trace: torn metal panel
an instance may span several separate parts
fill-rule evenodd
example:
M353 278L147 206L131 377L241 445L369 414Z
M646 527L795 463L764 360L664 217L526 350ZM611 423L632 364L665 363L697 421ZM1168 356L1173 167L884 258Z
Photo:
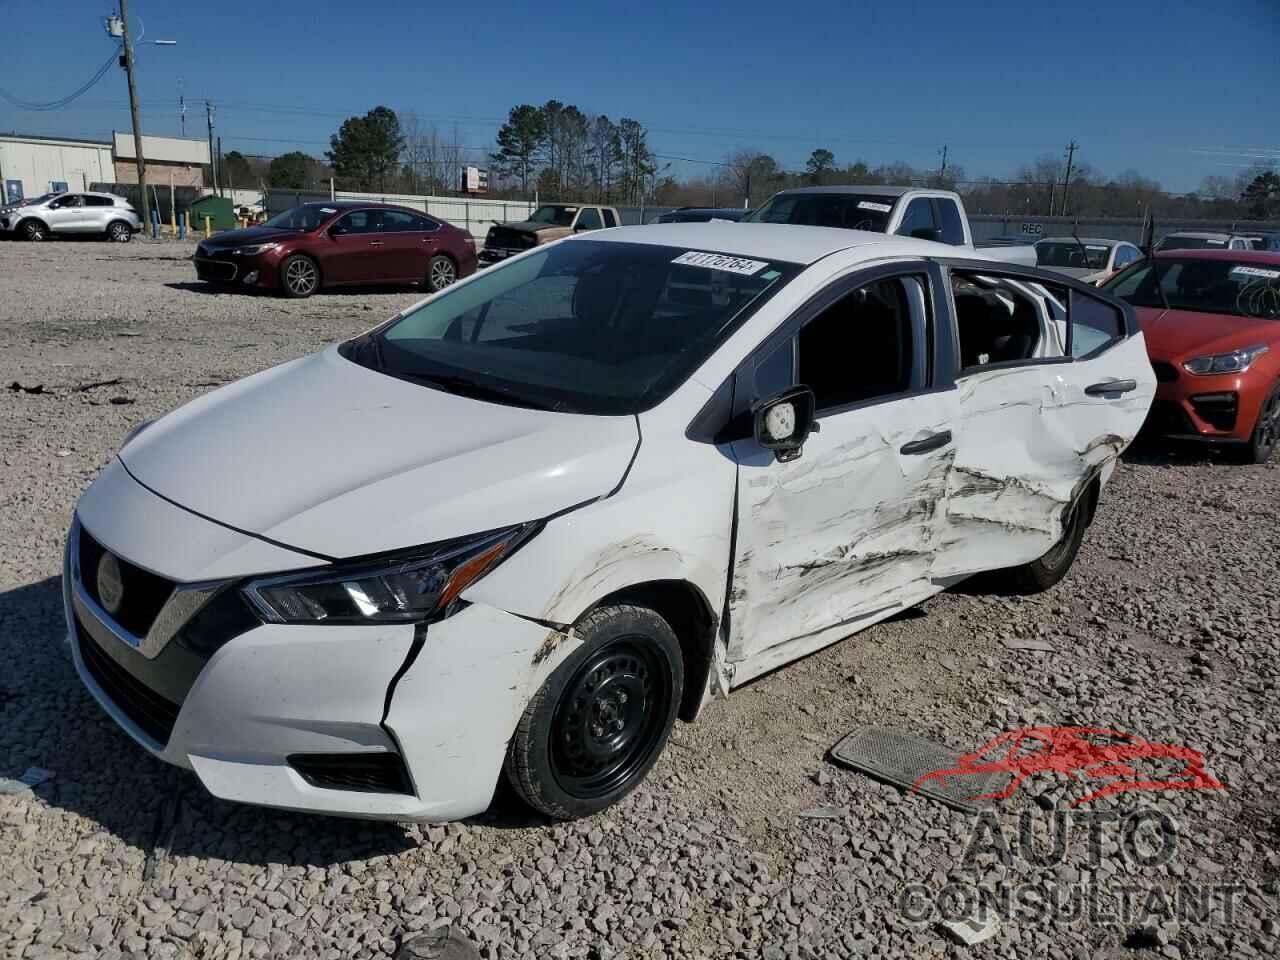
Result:
M953 448L947 446L919 455L902 454L903 444L953 427L954 393L944 392L919 395L824 417L819 432L807 440L802 458L783 464L749 440L733 445L740 469L738 547L730 598L729 661L748 661L781 644L818 636L832 627L872 616L887 603L911 603L933 592L929 569L942 532L941 509ZM757 672L754 662L735 672L735 683Z

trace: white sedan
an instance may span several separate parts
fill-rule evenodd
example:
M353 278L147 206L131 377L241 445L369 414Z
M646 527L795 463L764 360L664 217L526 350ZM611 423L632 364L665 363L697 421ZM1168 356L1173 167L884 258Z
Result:
M677 717L692 721L706 700L884 619L977 572L1001 568L1011 587L1043 591L1066 574L1118 457L1142 424L1156 385L1132 310L1094 288L1029 268L959 257L956 247L859 231L763 224L696 223L613 229L536 248L433 296L359 337L216 390L134 433L79 501L68 543L64 583L69 642L81 679L103 708L148 752L191 770L215 796L274 807L366 817L452 820L485 810L503 773L533 808L562 819L598 811L632 790L655 762Z

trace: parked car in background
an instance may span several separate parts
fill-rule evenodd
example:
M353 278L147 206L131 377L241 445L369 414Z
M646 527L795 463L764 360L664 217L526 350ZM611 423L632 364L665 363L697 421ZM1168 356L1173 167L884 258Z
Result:
M1151 415L1150 429L1169 436L1232 444L1251 462L1262 463L1271 457L1280 436L1280 254L1260 251L1182 250L1157 252L1152 261L1143 262L1114 277L1103 289L1135 307L1159 385Z
M1143 253L1137 246L1129 242L1097 238L1055 237L1036 241L1037 266L1091 283L1100 283L1119 270L1143 258Z
M193 260L199 280L242 288L275 290L288 297L306 297L324 288L348 285L389 284L417 284L435 292L476 271L475 241L468 232L410 208L356 201L306 203L270 218L260 225L216 234L198 244Z
M42 241L55 236L101 236L116 242L128 242L136 231L142 230L142 223L133 206L125 199L108 193L89 192L48 193L29 201L0 209L0 232L8 232L28 241Z
M1253 248L1249 239L1242 235L1226 233L1183 231L1168 234L1155 244L1154 251L1205 249L1232 250L1248 250Z
M714 220L729 221L740 221L752 211L745 208L710 208L682 207L659 215L654 222L661 223L706 222Z
M1264 233L1260 234L1251 234L1246 237L1250 244L1252 249L1274 252L1280 252L1280 233Z
M566 204L542 204L525 221L496 224L488 230L480 261L486 265L495 263L539 245L574 234L618 226L621 222L616 209L612 207Z
M116 722L153 756L189 769L217 797L281 808L391 819L457 820L488 808L503 773L530 805L557 819L591 814L617 801L646 777L678 717L693 720L704 700L888 618L968 576L998 567L1011 589L1042 591L1066 575L1118 457L1145 418L1155 382L1132 310L1094 288L1042 271L952 255L966 251L913 239L771 224L696 223L607 229L530 251L423 301L354 339L221 388L135 432L78 501L62 578L70 646L81 681Z
M799 224L862 230L935 241L969 249L981 248L981 256L1008 262L1034 265L1037 259L1032 244L1012 245L1002 243L986 246L974 243L967 215L959 195L950 191L894 186L848 185L781 190L762 206L745 218L746 222Z

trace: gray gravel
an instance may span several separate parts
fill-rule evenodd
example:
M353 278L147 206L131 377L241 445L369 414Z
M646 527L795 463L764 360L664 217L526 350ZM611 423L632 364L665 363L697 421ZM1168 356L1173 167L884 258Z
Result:
M243 808L210 798L191 776L149 759L83 693L63 649L58 577L62 539L76 498L132 426L225 382L355 333L417 299L413 290L325 295L303 302L202 291L179 244L0 243L0 733L0 777L20 777L29 766L53 769L57 777L20 796L0 796L0 950L7 956L368 957L394 953L406 935L452 923L491 957L1051 957L1250 957L1276 954L1280 816L1271 786L1280 771L1280 719L1276 707L1280 621L1280 470L1147 445L1126 455L1069 579L1045 596L1017 600L966 587L750 685L682 727L645 786L616 808L584 822L552 826L527 816L506 794L475 822L438 827L350 822ZM830 765L824 752L856 723L892 725L969 751L1011 726L1088 723L1203 750L1226 791L1117 795L1086 808L1121 815L1158 807L1169 815L1161 866L1135 864L1116 825L1097 827L1102 849L1092 859L1078 818L1060 863L964 854L977 820ZM1200 884L1239 885L1234 916L1129 919L1009 916L990 940L970 948L952 943L934 921L904 917L898 897L913 883L938 891L951 882L954 890L1094 887L1095 906L1114 910L1122 890ZM1056 821L1087 788L1059 775L1041 775L997 808L990 823L1015 842L1021 821L1047 851ZM1001 639L1048 639L1055 652L1013 651ZM12 381L46 393L7 390Z

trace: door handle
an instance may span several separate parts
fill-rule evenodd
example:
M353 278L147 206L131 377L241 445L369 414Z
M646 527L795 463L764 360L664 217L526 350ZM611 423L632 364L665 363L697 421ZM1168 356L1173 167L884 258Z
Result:
M916 455L926 453L940 448L952 442L952 432L948 429L922 439L906 443L900 449L900 453L904 455Z
M1137 390L1137 382L1132 379L1122 379L1095 383L1085 387L1084 393L1089 396L1103 396L1111 394L1121 394Z
M369 246L382 246L384 241L379 240L374 240L369 242Z

